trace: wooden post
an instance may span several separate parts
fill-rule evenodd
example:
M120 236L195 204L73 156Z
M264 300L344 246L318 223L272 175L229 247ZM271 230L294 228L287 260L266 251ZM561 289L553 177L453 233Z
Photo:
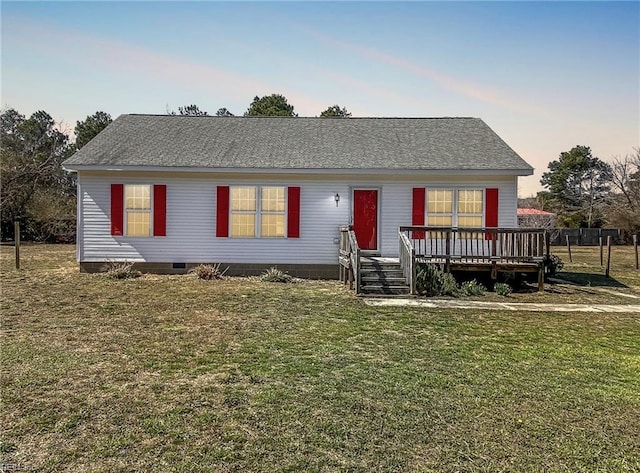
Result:
M638 235L634 233L633 237L633 241L635 257L635 269L638 270L639 268L639 263L638 244Z
M540 292L544 292L544 271L545 271L544 267L544 263L540 263L539 265L538 272L538 291Z
M551 236L549 232L545 230L544 234L545 244L545 252L546 260L549 261L550 259L551 252L550 251L550 246Z
M446 273L450 273L450 268L451 246L451 231L450 229L446 231L445 252L446 257L445 262L445 271Z
M599 238L599 247L600 263L601 268L603 265L603 238L601 235Z
M570 263L571 261L572 263L572 258L571 247L570 242L569 235L566 235L566 242L568 253Z
M605 277L609 277L610 272L611 254L611 235L607 236L607 263L605 273Z
M353 276L353 268L351 264L351 262L349 262L348 273L348 278L349 290L353 290L354 281Z
M18 271L20 268L20 223L17 219L14 223L14 230L15 252L15 266Z

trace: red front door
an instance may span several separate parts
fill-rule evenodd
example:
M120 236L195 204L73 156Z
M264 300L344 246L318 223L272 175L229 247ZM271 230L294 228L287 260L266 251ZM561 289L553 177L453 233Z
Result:
M377 216L378 190L354 190L354 205L353 226L359 247L366 250L377 250Z

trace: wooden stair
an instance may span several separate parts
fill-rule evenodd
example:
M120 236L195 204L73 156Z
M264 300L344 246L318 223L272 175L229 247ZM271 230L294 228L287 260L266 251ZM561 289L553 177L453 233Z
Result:
M410 289L404 276L399 262L391 260L387 258L363 257L360 263L360 278L361 282L360 291L361 295L369 297L374 296L382 297L399 296L405 296L410 293Z

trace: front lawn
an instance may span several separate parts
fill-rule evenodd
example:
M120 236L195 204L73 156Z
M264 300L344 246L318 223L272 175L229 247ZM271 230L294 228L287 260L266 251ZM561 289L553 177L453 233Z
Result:
M269 283L240 278L205 282L189 276L146 276L133 280L110 280L101 275L78 274L71 246L23 246L23 271L12 270L11 248L2 247L2 434L0 462L54 472L63 471L265 471L639 471L640 462L640 317L632 314L512 312L369 307L337 282ZM623 283L635 290L633 275Z

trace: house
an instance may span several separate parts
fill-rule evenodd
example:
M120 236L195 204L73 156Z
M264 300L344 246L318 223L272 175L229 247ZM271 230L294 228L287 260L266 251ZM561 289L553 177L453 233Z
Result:
M362 118L340 119L272 117L211 117L122 115L63 164L67 170L77 172L78 192L77 258L82 271L100 271L106 262L131 261L146 271L179 273L196 264L217 262L229 267L229 274L254 274L273 266L303 277L337 278L341 226L351 224L363 253L394 258L399 254L398 229L405 224L456 227L516 227L517 177L532 174L533 169L479 118Z
M548 212L531 208L518 208L517 210L518 226L528 228L539 227L548 229L555 228L557 217L555 213Z

